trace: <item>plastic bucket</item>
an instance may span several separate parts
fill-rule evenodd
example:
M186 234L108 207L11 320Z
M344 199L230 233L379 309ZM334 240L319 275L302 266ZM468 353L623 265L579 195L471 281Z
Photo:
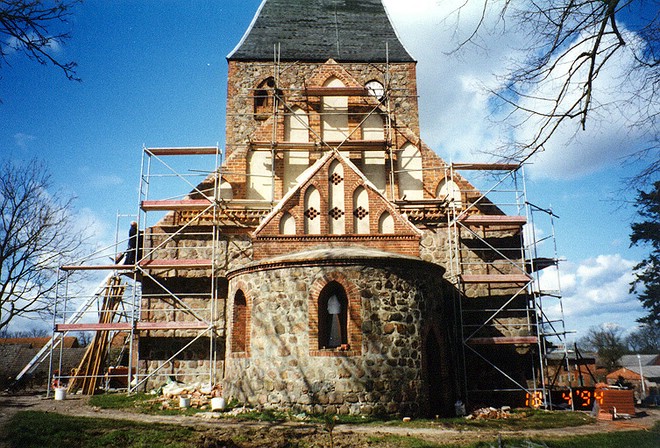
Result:
M225 409L225 404L226 406L225 399L222 397L216 397L211 399L211 407L212 411L221 411Z
M179 407L182 408L186 408L190 407L191 401L192 400L188 397L180 397L179 400Z
M55 388L55 392L54 399L59 401L64 400L65 400L66 396L66 388Z

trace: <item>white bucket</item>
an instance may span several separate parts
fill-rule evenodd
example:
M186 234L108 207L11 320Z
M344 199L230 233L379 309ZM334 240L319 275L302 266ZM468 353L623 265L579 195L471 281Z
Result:
M191 401L192 400L188 397L180 397L179 400L179 407L182 408L186 408L190 407Z
M66 396L66 388L58 387L60 388L55 388L55 392L54 399L59 401L64 400L65 400Z
M225 407L226 403L224 398L222 397L216 397L211 399L211 407L212 411L216 411L217 410L221 411L225 409Z

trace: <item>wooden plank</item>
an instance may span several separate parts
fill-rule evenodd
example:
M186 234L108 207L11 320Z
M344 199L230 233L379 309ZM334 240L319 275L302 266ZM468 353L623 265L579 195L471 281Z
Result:
M255 150L269 151L274 148L277 151L289 151L294 152L299 151L303 152L316 151L324 151L328 150L328 146L333 147L339 147L339 150L385 151L387 149L385 140L348 140L344 142L340 141L332 141L324 142L327 144L308 142L303 143L285 142L275 142L275 143L264 141L254 141L249 143L250 149Z
M160 259L158 260L146 260L139 263L140 267L146 269L203 269L212 267L212 260L208 259L166 259L164 260Z
M158 156L188 155L214 155L219 153L219 148L215 147L162 147L158 148L146 148L145 150L148 154Z
M505 171L509 171L518 169L522 165L518 164L514 164L494 163L490 164L486 163L454 163L450 165L453 169L462 170L492 170L496 171L500 170Z
M307 87L305 91L307 95L316 96L369 96L369 91L363 87Z
M59 332L72 331L126 331L131 329L132 327L131 323L125 322L127 323L87 323L65 324L55 324L55 331Z
M530 277L524 274L468 274L460 276L463 283L491 283L504 284L508 283L517 284L525 284L531 281Z
M523 344L536 344L538 341L537 337L533 336L515 336L511 337L490 337L472 338L467 340L467 343L471 345L500 345Z
M129 331L132 327L131 323L127 322L116 322L114 323L88 323L66 324L55 324L55 332L78 331ZM210 326L207 322L136 322L136 330L170 330L179 329L183 330L188 329L205 329Z
M210 326L208 323L199 321L193 322L137 322L136 327L137 330L161 330L184 329L206 329Z
M148 200L142 201L141 206L142 210L147 211L166 211L173 210L173 211L188 210L199 211L207 209L212 202L208 199L186 199L182 200Z
M480 225L484 226L493 225L514 225L518 226L526 224L527 221L525 216L496 215L467 215L460 219L460 222L469 225Z
M114 264L110 265L64 265L59 268L64 271L81 270L108 270L129 271L133 269L132 265L119 265Z

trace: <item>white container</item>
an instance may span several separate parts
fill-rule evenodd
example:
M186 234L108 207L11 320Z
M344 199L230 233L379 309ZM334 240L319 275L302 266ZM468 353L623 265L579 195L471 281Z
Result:
M59 387L54 389L55 391L54 399L59 401L64 400L65 400L66 396L66 390L68 389L61 387Z
M180 397L179 400L179 407L182 408L186 408L190 407L191 401L190 397Z
M211 399L211 407L212 411L221 411L225 409L226 403L224 398L222 397L216 397Z

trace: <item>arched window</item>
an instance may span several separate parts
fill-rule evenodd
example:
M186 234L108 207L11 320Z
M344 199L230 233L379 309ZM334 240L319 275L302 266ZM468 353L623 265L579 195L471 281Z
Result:
M330 234L344 234L346 230L345 227L345 212L344 189L344 173L343 166L338 160L334 160L330 166L328 174L328 190L329 194L328 201L328 226Z
M272 160L270 151L250 151L248 155L248 180L247 199L272 200Z
M285 235L296 235L296 226L294 217L290 213L286 212L282 217L280 221L280 234Z
M222 181L220 184L219 189L219 193L220 199L227 200L232 200L233 198L233 191L232 187L230 183L226 181Z
M324 96L322 100L322 119L323 141L343 141L348 135L348 96ZM324 87L345 87L342 81L335 77L331 77L324 83Z
M248 318L249 312L246 299L244 294L240 289L236 294L234 298L232 329L231 352L246 352L249 338L248 337Z
M319 296L318 303L318 349L330 349L339 347L343 344L348 344L348 334L347 330L348 320L348 302L346 293L343 287L337 282L333 281L324 287Z
M394 220L392 216L389 212L384 212L380 215L378 226L378 230L380 234L394 234Z
M406 143L400 151L398 160L399 180L399 187L400 197L410 200L414 200L423 199L423 192L422 159L420 150L410 143Z
M254 104L253 106L254 118L258 120L264 120L271 116L273 112L273 99L272 92L275 85L274 77L269 77L262 81L255 90L253 96Z
M447 179L443 179L439 184L436 191L436 197L439 199L445 199L450 207L457 208L461 208L462 206L461 192L459 187L453 180Z
M285 141L305 143L309 142L309 122L308 117L305 111L299 107L294 107L285 115L284 122L284 134ZM284 175L283 184L285 189L284 193L296 185L299 177L309 166L309 155L308 151L296 150L294 151L285 151L283 155L284 161Z
M321 220L320 216L321 212L320 194L316 188L311 186L305 191L304 207L305 205L304 218L304 230L305 234L321 234Z
M370 150L362 152L362 170L365 175L381 193L384 193L386 188L386 178L387 174L385 160L385 150ZM362 124L362 134L363 140L370 141L384 141L384 129L383 118L377 113L371 113Z
M353 224L354 222L353 229L354 233L359 234L369 234L370 232L369 205L368 194L365 188L360 186L354 191L353 198Z

